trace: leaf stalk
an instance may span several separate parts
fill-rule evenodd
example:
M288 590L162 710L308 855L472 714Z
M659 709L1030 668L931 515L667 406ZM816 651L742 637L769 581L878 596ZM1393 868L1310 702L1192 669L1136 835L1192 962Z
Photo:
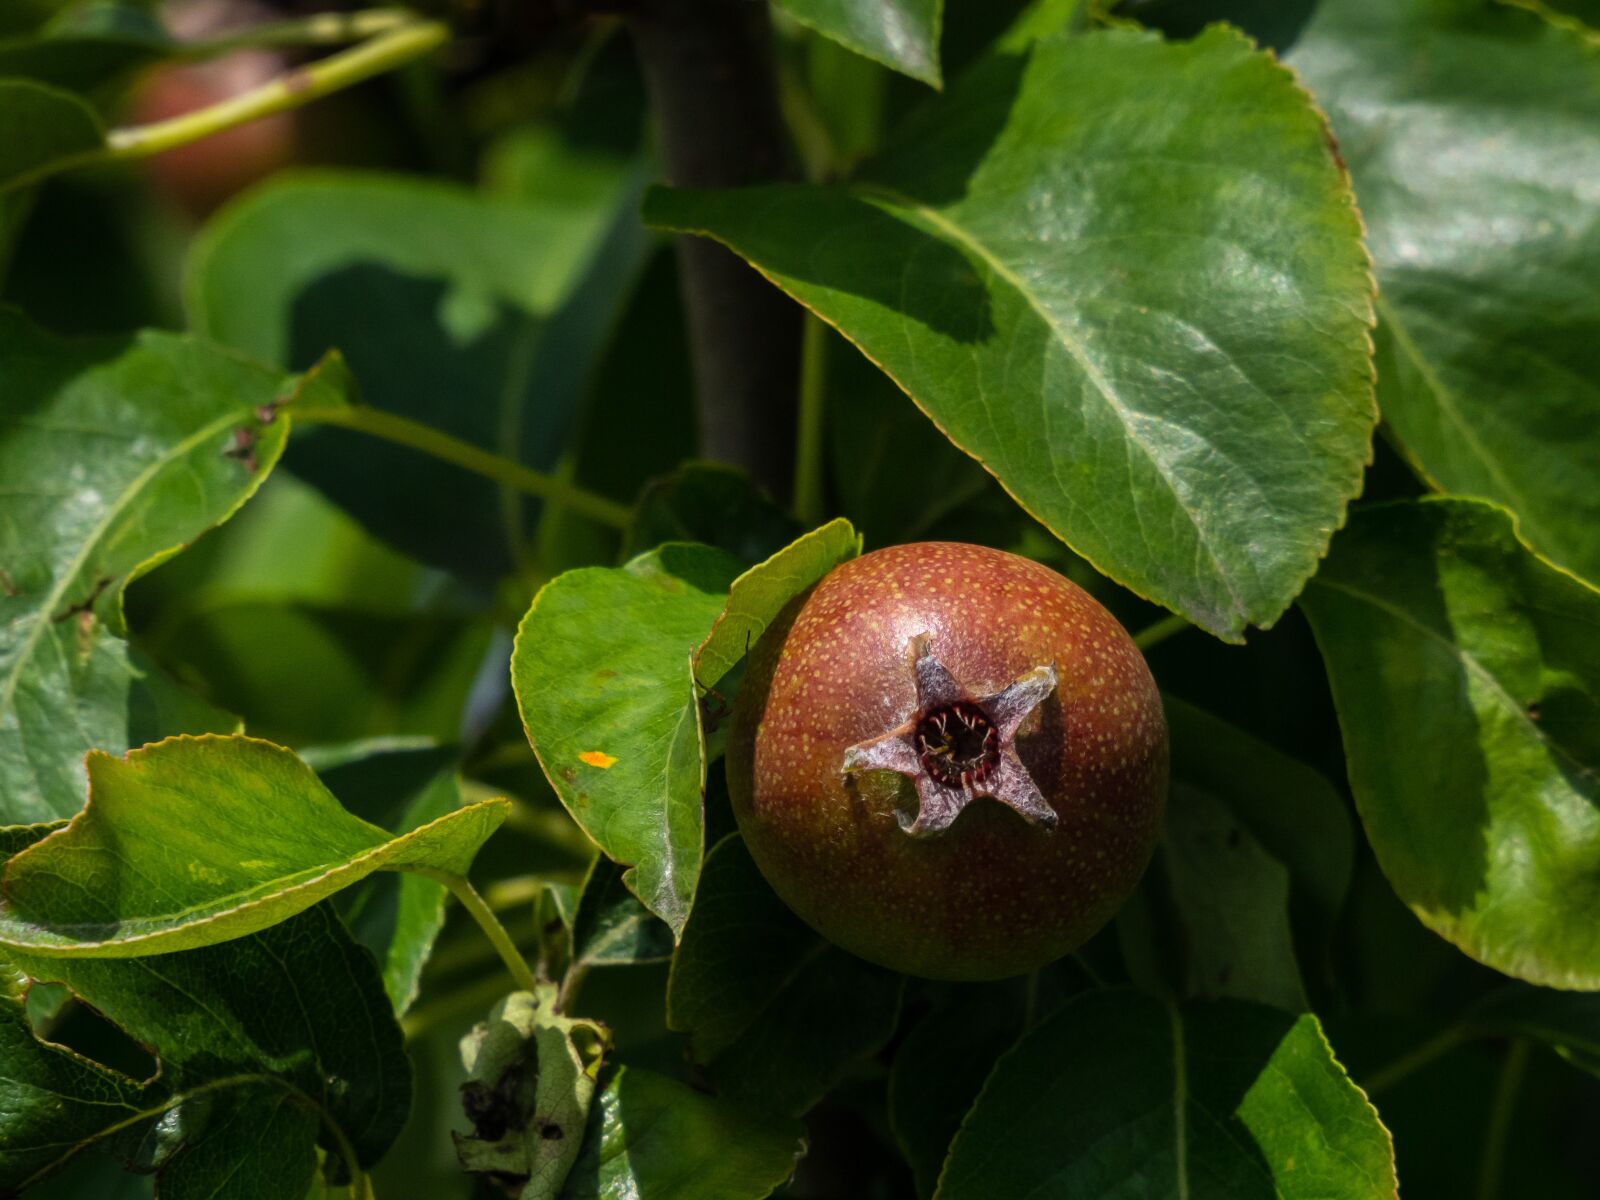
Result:
M549 502L563 504L575 512L619 530L626 530L632 521L632 509L573 484L485 450L424 423L368 405L355 405L301 408L290 405L284 410L295 420L338 426L374 436L421 452L521 492Z
M534 992L538 985L535 976L504 927L468 879L462 876L425 868L414 868L420 873L441 883L451 891L477 923L501 957L518 989Z
M218 103L163 121L108 131L105 151L92 157L113 160L131 160L150 156L199 140L268 115L292 109L395 68L437 48L449 39L449 29L443 23L411 19L396 27L390 19L388 30L362 43L286 73L258 87Z

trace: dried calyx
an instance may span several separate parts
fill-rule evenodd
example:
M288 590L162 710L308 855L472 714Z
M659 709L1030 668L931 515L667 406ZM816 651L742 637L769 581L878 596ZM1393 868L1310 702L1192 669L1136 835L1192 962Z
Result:
M1057 687L1054 663L1032 668L996 694L974 697L933 654L928 634L911 639L910 657L916 683L917 707L905 722L880 736L847 748L841 767L846 774L871 769L891 770L913 779L920 805L914 821L904 811L899 816L901 828L914 837L931 836L945 831L971 800L984 795L999 800L1033 823L1052 828L1058 819L1018 756L1015 745L1016 734L1024 719Z

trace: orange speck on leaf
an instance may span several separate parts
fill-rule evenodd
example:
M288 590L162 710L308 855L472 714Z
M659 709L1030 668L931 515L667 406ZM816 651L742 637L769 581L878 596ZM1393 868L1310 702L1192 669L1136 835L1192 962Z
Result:
M615 757L600 751L586 751L579 754L579 759L588 765L601 769L608 769L619 760Z

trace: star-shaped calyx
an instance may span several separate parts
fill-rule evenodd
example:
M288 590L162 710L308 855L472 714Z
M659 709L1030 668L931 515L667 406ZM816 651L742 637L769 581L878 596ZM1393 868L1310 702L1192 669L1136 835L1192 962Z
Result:
M911 836L924 837L944 832L972 799L987 795L1007 805L1030 822L1048 828L1058 819L1016 753L1015 734L1023 721L1057 686L1054 664L1036 666L993 695L973 697L932 653L929 636L923 633L910 642L910 658L917 691L917 706L905 722L881 735L847 748L841 768L846 774L873 769L889 770L911 777L920 800L915 820L899 813L900 826Z

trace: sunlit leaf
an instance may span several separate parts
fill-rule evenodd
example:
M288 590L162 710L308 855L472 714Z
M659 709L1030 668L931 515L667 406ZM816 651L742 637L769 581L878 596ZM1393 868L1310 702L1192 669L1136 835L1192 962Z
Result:
M1494 505L1467 499L1377 505L1355 518L1302 600L1325 660L1344 737L1352 790L1369 839L1389 882L1424 923L1479 960L1509 974L1555 987L1600 988L1600 926L1592 919L1600 876L1600 593L1533 554L1518 538L1510 515Z
M83 756L91 748L115 753L169 733L226 729L234 723L161 679L117 637L123 587L236 510L254 492L280 455L288 429L269 409L286 384L282 375L190 338L155 332L114 339L55 339L14 313L0 311L0 476L6 483L0 494L0 820L25 821L72 814L84 801Z
M624 880L647 907L680 932L692 901L703 850L703 762L698 700L691 676L691 655L715 622L741 564L724 552L703 546L674 543L640 556L620 568L582 568L560 576L540 590L519 628L512 663L512 678L524 726L545 773L568 811L608 856L629 867Z
M1351 193L1320 115L1287 71L1236 33L1218 27L1183 45L1125 31L1041 37L1019 52L992 55L899 130L892 149L845 186L649 192L645 218L658 225L723 241L839 330L896 380L956 444L983 462L1022 505L1108 575L1231 641L1249 624L1272 624L1310 576L1360 483L1374 419L1369 341L1372 283Z
M377 870L408 868L464 876L476 851L507 815L508 802L491 799L457 810L396 837L346 811L303 760L281 747L246 737L174 737L117 758L96 751L89 756L90 803L68 826L7 862L0 911L0 945L44 955L132 957L215 944L275 925Z
M1326 107L1356 185L1379 280L1378 387L1383 416L1421 472L1443 490L1492 498L1518 513L1523 535L1536 550L1600 583L1600 437L1600 228L1594 184L1600 176L1600 111L1595 34L1490 0L1341 0L1320 5L1290 58Z
M840 564L860 554L861 540L848 521L840 518L802 536L772 556L741 574L731 585L725 607L695 655L696 680L703 686L714 687L745 654L784 607Z
M943 0L777 0L776 7L795 19L857 52L936 87L940 86L939 39Z

